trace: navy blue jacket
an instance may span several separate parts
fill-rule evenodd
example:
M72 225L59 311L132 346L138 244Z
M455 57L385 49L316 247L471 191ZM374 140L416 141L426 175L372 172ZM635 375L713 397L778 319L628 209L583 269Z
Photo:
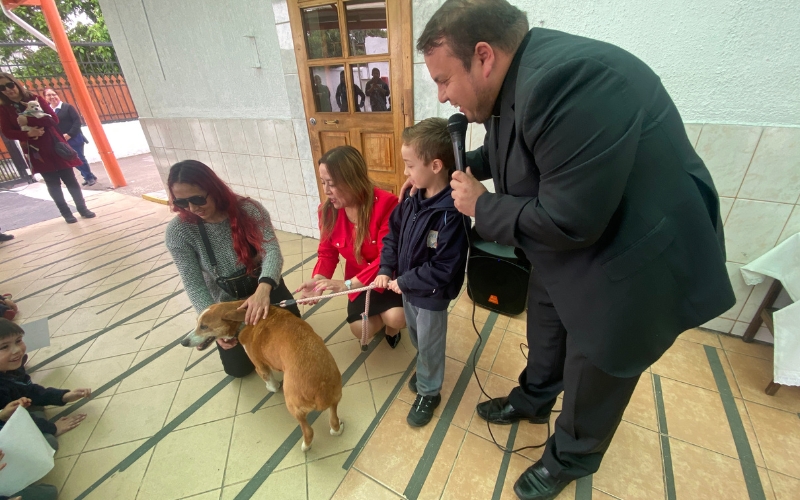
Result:
M378 275L397 277L397 282L407 301L420 308L437 311L446 310L450 301L457 297L464 280L468 246L467 236L464 224L470 225L470 220L455 209L451 194L452 190L449 186L429 199L422 199L422 189L413 196L407 196L393 211L390 217L388 235L384 238Z
M40 385L32 383L30 376L25 372L24 365L27 359L26 355L20 368L6 372L0 372L0 410L10 403L23 397L30 398L33 406L49 406L53 405L64 406L63 396L70 391L53 388L46 388ZM30 415L42 433L55 434L56 430L55 424L34 415ZM0 421L0 429L6 423Z

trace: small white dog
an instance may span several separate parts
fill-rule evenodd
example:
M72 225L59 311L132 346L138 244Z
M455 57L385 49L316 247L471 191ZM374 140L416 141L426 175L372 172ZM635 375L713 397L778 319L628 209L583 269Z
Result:
M39 102L35 99L27 103L26 109L20 116L32 117L37 118L42 118L48 116L48 113L44 112ZM32 129L32 127L25 125L21 125L21 131L27 131Z

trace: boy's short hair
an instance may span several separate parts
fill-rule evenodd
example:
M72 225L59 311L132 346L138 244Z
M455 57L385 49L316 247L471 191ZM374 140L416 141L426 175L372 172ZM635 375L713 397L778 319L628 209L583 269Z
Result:
M415 125L405 128L402 134L403 144L413 148L417 156L427 165L438 158L442 163L450 176L455 171L455 163L454 152L447 126L447 120L443 118L428 118Z
M0 340L13 336L18 335L24 334L24 330L18 325L5 318L0 317Z

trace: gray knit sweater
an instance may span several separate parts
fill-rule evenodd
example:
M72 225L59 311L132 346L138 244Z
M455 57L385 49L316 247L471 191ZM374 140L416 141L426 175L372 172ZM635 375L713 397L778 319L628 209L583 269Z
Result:
M184 222L177 216L167 225L165 241L181 277L185 291L198 314L214 303L236 300L221 289L216 283L211 264L201 238L197 224ZM283 260L275 233L267 210L257 201L250 199L241 199L240 206L246 213L263 224L263 236L262 271L260 277L270 278L276 283L280 283ZM217 263L217 273L221 276L230 276L243 269L243 265L238 263L236 254L233 248L232 233L228 219L218 223L204 223Z

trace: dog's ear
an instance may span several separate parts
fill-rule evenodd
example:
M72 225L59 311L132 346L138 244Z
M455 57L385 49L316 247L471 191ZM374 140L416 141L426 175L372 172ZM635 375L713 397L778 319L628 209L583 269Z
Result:
M238 323L244 322L245 318L246 310L244 309L238 309L238 305L236 308L231 308L222 315L222 319L229 321L240 322Z

